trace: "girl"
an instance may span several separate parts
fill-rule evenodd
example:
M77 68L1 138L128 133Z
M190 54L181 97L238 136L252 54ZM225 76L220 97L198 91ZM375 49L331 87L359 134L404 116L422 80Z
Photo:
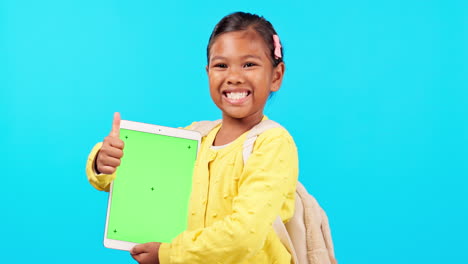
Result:
M207 49L207 70L211 97L222 113L222 123L203 138L193 174L193 184L189 208L188 229L180 234L170 243L159 243L153 242L135 246L131 252L132 257L140 263L237 263L291 263L291 257L277 236L272 226L274 219L279 215L284 222L290 219L294 211L294 198L298 175L298 161L296 147L293 140L286 130L279 128L270 129L258 136L251 155L246 163L243 162L243 145L247 132L266 118L263 114L264 106L271 93L280 89L285 69L280 41L272 25L262 17L247 13L237 12L224 17L215 27L210 37ZM114 117L113 129L103 142L96 145L88 158L87 173L90 183L99 190L108 190L123 153L124 144L118 137L120 116L117 112Z

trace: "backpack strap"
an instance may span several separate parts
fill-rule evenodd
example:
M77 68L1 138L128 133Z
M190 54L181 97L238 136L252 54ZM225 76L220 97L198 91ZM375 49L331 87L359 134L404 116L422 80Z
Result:
M222 121L220 118L219 120L211 121L200 121L193 124L191 128L190 126L190 130L198 131L201 135L203 137L207 135L208 135L208 133L222 122Z
M277 217L273 223L273 228L281 242L285 247L291 255L291 263L296 264L300 264L305 263L307 262L299 262L298 259L295 248L287 229L280 216L277 216Z
M259 135L267 130L274 128L282 127L281 125L276 122L272 120L267 119L262 121L251 129L247 135L243 145L243 160L245 165L249 157L252 152L254 144L258 136Z
M306 209L300 196L298 193L299 186L302 186L300 182L298 182L296 187L295 196L295 201L294 212L289 220L285 225L278 216L279 223L284 227L282 228L286 230L287 239L284 243L282 239L283 245L287 245L290 247L292 247L286 243L292 244L297 261L293 262L296 264L312 264L308 257L307 242L305 219L305 209ZM282 230L275 227L275 231L279 234Z

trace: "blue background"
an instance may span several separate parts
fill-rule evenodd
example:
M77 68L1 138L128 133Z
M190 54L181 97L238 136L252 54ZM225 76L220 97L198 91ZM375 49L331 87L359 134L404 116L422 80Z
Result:
M329 216L339 263L468 263L468 198L468 67L467 1L396 0L268 1L203 2L175 1L52 1L2 0L0 4L0 138L2 171L0 190L0 263L132 263L129 253L103 248L102 241L108 194L93 189L85 179L85 162L90 149L110 131L114 111L120 111L124 119L171 126L184 126L195 120L216 119L221 115L209 97L205 70L207 41L213 27L226 14L239 10L263 14L276 27L284 46L287 70L282 88L270 101L264 112L271 118L283 124L295 138L300 154L300 179L320 202Z

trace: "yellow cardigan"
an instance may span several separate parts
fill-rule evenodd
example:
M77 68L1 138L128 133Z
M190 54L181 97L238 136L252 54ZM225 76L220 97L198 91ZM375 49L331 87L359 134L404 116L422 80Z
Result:
M199 263L203 264L216 263L233 263L240 264L244 263L265 264L275 263L282 264L291 262L291 257L273 230L272 223L279 214L285 223L293 216L295 193L298 175L298 159L296 146L292 138L284 128L273 128L259 135L255 143L252 153L246 163L243 162L243 145L247 132L225 147L217 150L210 148L220 127L219 125L203 138L193 173L193 184L189 207L188 229L180 234L170 243L162 243L159 252L160 264L173 263ZM86 170L89 181L96 189L108 191L110 183L116 175L96 174L93 168L94 160L102 143L98 143L89 155Z

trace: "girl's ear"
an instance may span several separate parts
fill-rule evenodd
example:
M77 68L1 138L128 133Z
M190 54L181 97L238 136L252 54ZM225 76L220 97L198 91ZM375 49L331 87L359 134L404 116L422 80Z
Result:
M284 74L285 70L285 66L284 62L280 62L277 66L273 68L273 72L272 85L270 90L271 92L275 92L279 90L280 89Z
M207 75L209 72L209 66L207 65L205 68L206 70Z

